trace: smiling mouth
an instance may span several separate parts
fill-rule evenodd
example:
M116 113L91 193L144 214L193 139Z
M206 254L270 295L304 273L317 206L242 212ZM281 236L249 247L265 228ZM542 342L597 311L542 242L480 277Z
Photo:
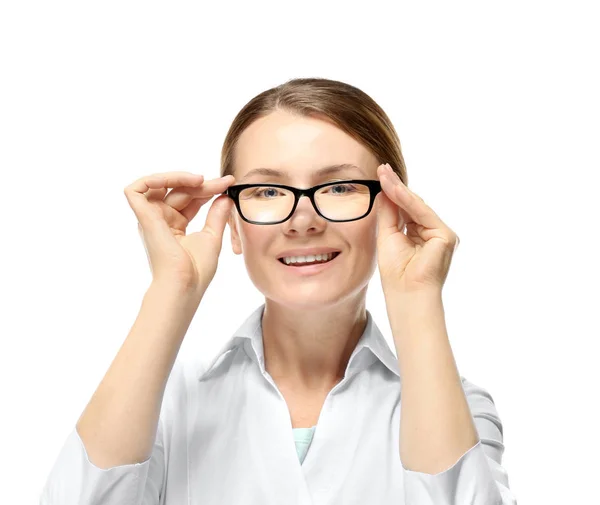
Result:
M336 258L338 255L339 257L340 252L338 251L339 252L334 252L331 258L332 259L326 260L328 259L322 260L316 260L308 262L293 262L295 263L290 262L289 264L284 261L284 258L279 258L278 261L287 266L300 267L326 263L330 262Z

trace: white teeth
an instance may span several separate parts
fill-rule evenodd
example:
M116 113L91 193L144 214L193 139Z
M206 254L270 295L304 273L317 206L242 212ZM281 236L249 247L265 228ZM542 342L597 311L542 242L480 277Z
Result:
M317 261L327 261L331 260L335 253L330 253L326 254L322 254L301 256L295 256L287 257L283 258L284 263L288 265L296 263L311 263Z

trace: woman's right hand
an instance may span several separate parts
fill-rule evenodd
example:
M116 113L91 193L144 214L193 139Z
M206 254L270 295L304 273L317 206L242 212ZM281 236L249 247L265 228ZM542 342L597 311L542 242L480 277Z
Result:
M186 235L186 228L202 206L215 195L223 192L236 181L232 175L205 181L203 176L186 172L167 172L142 177L125 188L124 193L138 220L138 229L146 250L154 282L172 285L177 288L203 295L215 274L222 245L223 232L233 204L232 200L224 194L214 200L208 212L204 227L201 231ZM173 189L167 194L169 187Z

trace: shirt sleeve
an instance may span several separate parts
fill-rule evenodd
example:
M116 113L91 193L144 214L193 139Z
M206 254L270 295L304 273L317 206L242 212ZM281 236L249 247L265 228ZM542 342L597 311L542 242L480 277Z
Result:
M70 433L49 475L41 494L40 505L159 505L164 473L164 452L162 438L161 420L159 420L156 440L150 457L145 462L116 466L106 469L99 468L91 461L75 426Z
M406 505L453 505L458 504L485 505L517 505L516 497L509 488L508 474L501 464L502 455L504 451L502 424L491 396L486 390L461 378L470 409L479 435L480 441L468 450L449 468L437 474L430 474L409 470L403 467L405 500Z

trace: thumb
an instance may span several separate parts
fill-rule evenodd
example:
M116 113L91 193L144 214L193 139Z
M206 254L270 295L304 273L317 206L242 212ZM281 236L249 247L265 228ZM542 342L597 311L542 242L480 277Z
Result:
M223 232L233 205L233 201L226 195L221 195L214 200L208 212L205 224L201 232L209 233L220 241L222 241Z
M204 227L200 232L195 232L186 236L189 245L189 249L193 252L194 259L199 265L206 260L206 255L218 257L221 251L223 233L233 202L228 196L222 195L213 201L208 213Z
M388 198L383 189L377 196L377 212L378 234L380 240L385 238L394 233L398 232L398 227L400 223L399 210L396 204Z

